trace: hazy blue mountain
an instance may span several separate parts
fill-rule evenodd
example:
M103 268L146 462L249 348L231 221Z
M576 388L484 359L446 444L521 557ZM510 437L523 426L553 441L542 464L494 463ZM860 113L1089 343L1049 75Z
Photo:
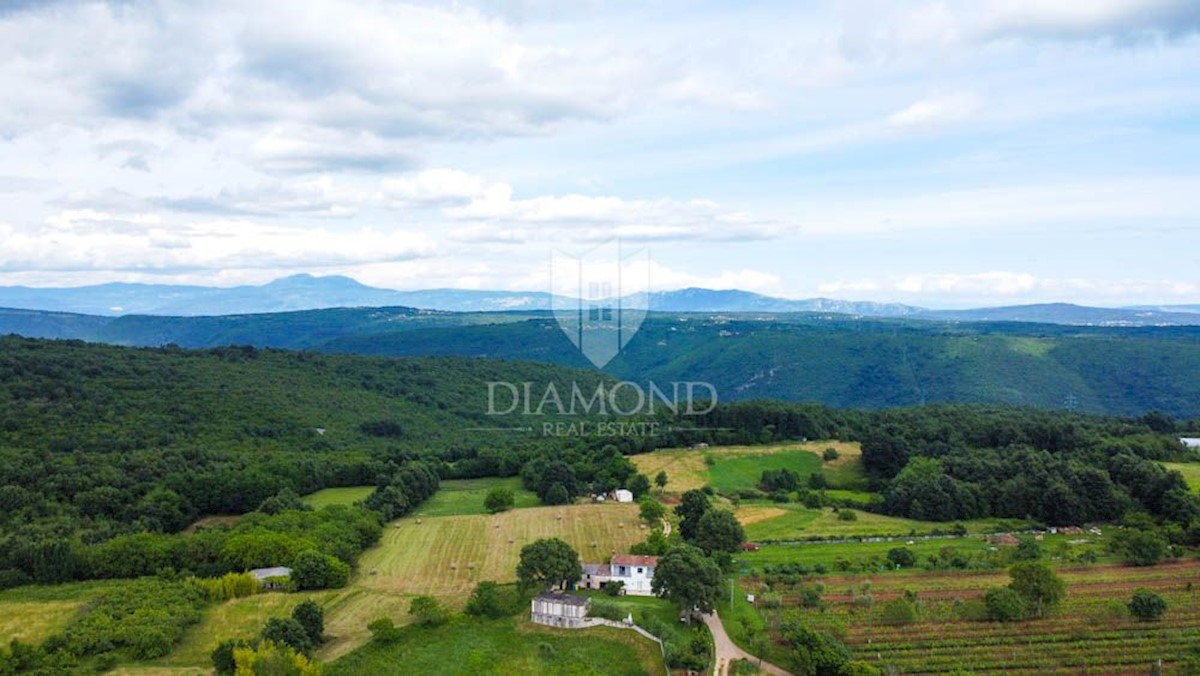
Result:
M1121 326L1190 325L1200 324L1200 314L1185 311L1173 312L1154 309L1114 308L1100 308L1061 303L1052 303L975 309L926 311L915 313L915 317L940 320L976 322L983 321L1006 321L1048 323L1074 325Z

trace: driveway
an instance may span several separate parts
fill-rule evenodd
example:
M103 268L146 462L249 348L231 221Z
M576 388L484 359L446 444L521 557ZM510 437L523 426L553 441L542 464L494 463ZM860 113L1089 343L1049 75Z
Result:
M713 637L716 651L714 658L714 676L726 676L729 672L729 666L732 661L738 659L746 659L757 665L759 664L759 658L744 651L733 643L728 636L718 615L714 612L703 616L705 624L709 629ZM790 676L789 672L763 660L760 667L762 672L779 676Z

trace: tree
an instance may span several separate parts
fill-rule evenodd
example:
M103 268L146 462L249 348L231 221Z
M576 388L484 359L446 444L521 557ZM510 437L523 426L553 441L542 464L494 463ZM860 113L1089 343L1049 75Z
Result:
M249 647L249 643L243 640L224 640L210 654L215 670L218 674L233 674L236 669L236 663L234 653L236 649Z
M635 497L640 497L649 493L651 485L649 478L645 475L639 473L630 478L626 485L627 489L631 491Z
M320 666L312 663L305 654L289 646L269 641L265 641L256 647L247 646L235 648L234 655L237 674L266 674L284 676L316 676L322 672Z
M401 633L400 629L396 627L393 620L384 616L368 623L367 628L372 635L371 640L376 643L385 644L393 643L400 638Z
M338 588L344 586L348 582L350 573L349 566L336 558L314 550L306 550L298 554L293 562L291 577L299 589L317 589Z
M703 613L712 613L718 597L722 580L721 572L717 564L707 557L701 549L691 545L683 544L672 548L659 558L652 582L652 590L656 596L672 600L684 611L698 610Z
M1014 553L1015 559L1019 561L1032 561L1041 558L1042 554L1042 549L1040 544L1032 537L1028 536L1020 537Z
M307 654L312 649L313 645L304 627L295 618L272 618L267 619L260 636L266 641L288 646L301 653Z
M1151 621L1159 619L1165 612L1167 608L1167 602L1163 597L1147 589L1138 589L1134 593L1128 606L1130 614L1140 621Z
M504 487L494 487L489 491L485 497L484 504L485 508L488 512L493 514L509 510L513 507L515 499L513 491Z
M654 481L656 485L660 491L664 490L668 482L668 476L665 470L663 470L658 472L656 476Z
M715 552L737 552L745 538L744 530L731 511L721 509L713 509L704 514L697 525L694 542L708 554Z
M292 612L292 616L304 629L309 638L312 645L316 646L324 641L324 620L323 609L313 600L309 599L297 605Z
M426 626L438 626L446 621L448 613L433 596L421 595L413 598L410 604L409 613L416 618L419 624Z
M563 484L559 483L555 483L550 485L543 498L543 502L548 505L558 505L567 504L571 499L567 490Z
M838 459L839 453L835 448L831 447L827 447L823 452L822 456L824 461L829 462Z
M1023 619L1027 612L1027 607L1024 599L1018 593L1007 587L989 589L983 597L988 619L1000 622L1011 622Z
M582 566L578 555L569 544L559 538L545 538L536 541L522 548L518 565L516 571L521 587L527 589L537 586L547 588L557 585L565 586L579 581L583 574Z
M1035 562L1024 562L1014 565L1010 570L1010 588L1024 599L1030 612L1037 617L1043 617L1059 603L1066 596L1066 585L1048 566Z
M642 520L648 523L654 524L659 522L665 514L666 510L662 503L648 495L639 500L639 513Z
M469 598L465 608L467 614L475 616L483 616L495 619L512 614L516 610L505 599L501 589L497 583L492 581L481 581L476 586Z
M699 522L703 516L711 507L707 496L701 490L693 489L685 492L681 498L681 502L674 510L675 514L680 517L680 534L686 540L690 541L694 539Z
M1160 562L1166 555L1168 546L1166 540L1154 529L1142 530L1124 529L1118 536L1116 546L1122 554L1124 561L1130 565L1139 566L1152 566Z
M916 557L911 550L901 547L890 549L886 555L887 560L898 568L905 568L912 567L916 562Z
M786 621L783 627L783 636L791 648L788 660L794 673L805 676L834 676L840 673L841 669L850 662L851 656L847 648L830 635L815 630L794 619Z

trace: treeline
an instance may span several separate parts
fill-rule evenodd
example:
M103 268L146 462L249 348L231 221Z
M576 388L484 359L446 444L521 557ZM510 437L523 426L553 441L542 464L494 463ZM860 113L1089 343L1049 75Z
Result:
M1143 511L1186 530L1200 519L1200 498L1190 492L1180 473L1165 470L1157 461L1186 459L1188 452L1177 438L1175 422L1157 412L1134 419L1101 418L1018 409L1002 409L956 406L887 411L874 414L872 424L862 436L863 462L875 485L883 490L883 511L916 519L943 521L991 517L1033 519L1053 526L1117 520L1130 511Z

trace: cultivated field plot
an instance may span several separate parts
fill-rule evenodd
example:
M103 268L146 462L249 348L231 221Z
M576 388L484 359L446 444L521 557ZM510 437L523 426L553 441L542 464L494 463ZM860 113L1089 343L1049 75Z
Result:
M1076 673L1149 673L1158 659L1169 665L1200 643L1200 561L1183 561L1146 568L1107 566L1059 569L1059 575L1068 583L1068 595L1061 608L1049 619L1014 623L1000 623L960 619L961 608L989 588L1007 584L1008 576L1002 571L983 573L948 572L874 576L868 587L873 602L868 608L861 599L864 577L823 577L827 590L823 600L829 605L824 611L806 611L805 616L813 625L840 637L854 652L855 658L903 673L939 673L963 668L974 673L1027 673L1033 671ZM1149 588L1167 599L1169 608L1160 621L1145 623L1129 618L1124 608L1135 588ZM882 623L883 603L904 595L906 591L916 592L921 618L913 624L898 626ZM784 605L790 608L798 603L798 596L784 595Z
M666 471L669 479L666 490L674 494L698 488L710 483L717 488L753 487L761 476L761 470L787 466L805 475L820 470L834 485L857 488L861 483L861 450L858 443L834 441L811 441L757 446L718 446L705 449L665 449L630 457L640 472L653 479L659 471ZM767 456L796 451L807 451L804 455L797 454L789 461L775 462L771 460L746 462L746 458ZM820 458L822 451L831 447L838 451L839 458L823 464ZM710 468L705 462L705 456L713 457L715 464Z
M26 643L40 643L50 636L62 630L81 609L115 583L104 581L95 581L47 586L29 586L0 591L0 644L6 645L14 638Z
M850 538L874 536L906 536L911 533L920 535L938 531L949 531L955 523L921 521L855 510L855 520L843 521L832 508L810 509L794 503L777 504L756 502L748 504L744 503L735 510L735 514L744 527L749 541L781 541L820 537ZM961 522L972 533L997 531L997 519Z
M638 507L630 504L591 504L522 509L489 516L407 517L386 528L382 543L362 556L355 584L375 593L429 594L442 596L459 606L478 581L489 580L503 582L515 580L515 569L522 546L543 537L559 537L571 544L585 561L607 560L613 552L624 552L633 544L645 538L646 531L639 527Z

